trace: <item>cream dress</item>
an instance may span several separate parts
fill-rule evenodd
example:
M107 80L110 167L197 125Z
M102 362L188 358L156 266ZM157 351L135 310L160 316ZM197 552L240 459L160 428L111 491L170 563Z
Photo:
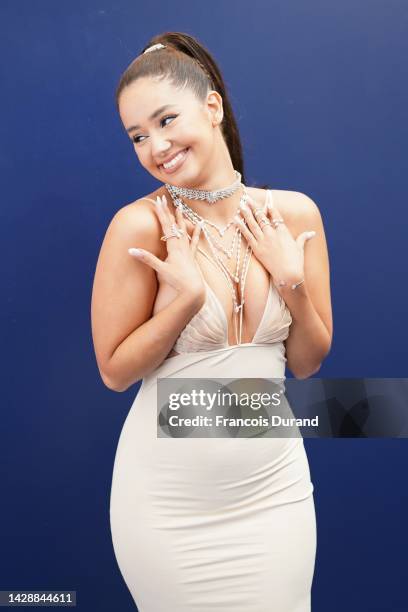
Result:
M285 378L285 350L283 342L287 337L292 319L288 308L270 280L269 294L263 315L252 342L229 346L226 315L215 293L207 283L207 301L183 331L173 347L178 355L168 358L153 372L145 378L128 414L121 432L115 458L110 503L110 522L114 550L120 571L140 612L309 612L311 608L311 589L316 555L316 527L313 491L308 462L302 438L157 438L157 378Z

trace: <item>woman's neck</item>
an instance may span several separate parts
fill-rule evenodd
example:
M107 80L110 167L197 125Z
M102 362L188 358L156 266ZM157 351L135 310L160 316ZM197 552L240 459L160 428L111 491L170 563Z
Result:
M232 220L233 216L237 213L243 192L243 188L241 186L230 196L210 204L206 201L198 200L191 200L182 196L181 200L201 217L222 227Z
M224 142L224 147L218 148L218 154L205 169L193 184L185 185L186 188L210 191L214 191L227 188L238 180L227 149ZM243 193L243 187L240 186L229 196L211 203L205 200L190 199L184 196L179 198L195 212L202 217L221 226L225 225L231 220L238 210L241 197Z

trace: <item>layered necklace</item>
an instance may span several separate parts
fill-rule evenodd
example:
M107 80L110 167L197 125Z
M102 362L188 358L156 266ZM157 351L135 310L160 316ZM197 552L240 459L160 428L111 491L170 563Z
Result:
M252 253L252 250L248 243L241 266L241 244L242 240L241 229L237 226L234 232L231 244L228 249L218 237L222 238L233 223L233 218L224 227L220 227L216 224L199 215L180 198L182 196L191 200L207 201L210 205L230 196L241 187L242 193L240 200L240 204L246 205L248 198L248 193L245 186L241 181L241 174L235 170L236 181L228 187L212 191L197 189L192 189L165 184L174 204L193 225L200 224L205 238L210 248L211 257L198 246L199 251L218 267L226 279L231 292L234 316L234 327L237 344L241 344L244 300L244 293L246 277ZM235 251L235 262L234 269L232 272L224 261L223 256L229 261L234 255ZM236 293L239 287L239 299ZM238 208L235 214L239 212Z

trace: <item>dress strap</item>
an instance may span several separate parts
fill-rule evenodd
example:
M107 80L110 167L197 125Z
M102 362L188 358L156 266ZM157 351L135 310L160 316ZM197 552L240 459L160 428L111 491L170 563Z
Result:
M267 206L273 204L273 194L271 189L267 189L267 192L265 205L265 209L267 209Z
M153 199L145 197L139 199L140 201L142 200L146 200L151 202L155 205L156 205L156 201L153 200Z

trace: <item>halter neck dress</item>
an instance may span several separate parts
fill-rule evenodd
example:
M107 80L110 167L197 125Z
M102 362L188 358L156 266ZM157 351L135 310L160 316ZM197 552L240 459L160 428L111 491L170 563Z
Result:
M168 358L155 370L144 378L122 428L114 462L110 503L110 523L114 550L119 568L139 612L311 612L311 589L316 555L316 525L313 491L308 462L302 438L157 438L157 378L278 378L284 380L286 359L284 341L288 336L292 320L289 310L270 279L269 292L261 320L251 342L229 345L227 318L218 298L207 282L207 298L203 306L183 330L174 345L177 355ZM269 189L266 197L273 197Z

